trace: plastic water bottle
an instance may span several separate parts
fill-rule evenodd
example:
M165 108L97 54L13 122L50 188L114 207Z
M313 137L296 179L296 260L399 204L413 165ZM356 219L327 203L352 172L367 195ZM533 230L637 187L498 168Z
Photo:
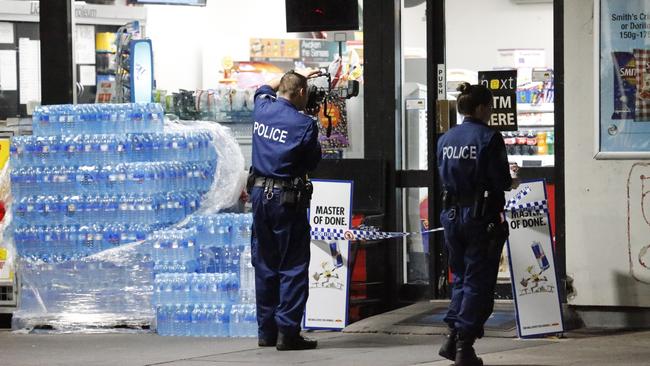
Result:
M217 319L218 313L216 305L211 305L207 304L203 307L205 307L205 313L206 311L205 318L204 335L210 337L217 336Z
M43 111L44 107L37 107L34 111L32 117L32 128L34 133L37 134L42 135L47 133L49 128L49 116L47 116L47 120L44 119Z
M180 335L181 320L181 310L180 305L174 305L171 305L171 320L169 336L176 336Z
M158 304L170 304L174 303L172 297L172 287L171 274L167 273L157 273L154 280L155 294L155 298ZM166 262L160 262L159 266L164 266Z
M209 286L207 281L207 277L204 275L198 275L197 278L197 286L196 284L197 292L197 302L204 303L209 303L209 295L208 297L209 290Z
M75 119L74 120L74 124L77 125L78 129L84 133L92 133L89 127L90 123L90 115L88 109L87 111L87 106L82 104L83 105L79 105L73 106L74 110ZM63 132L68 134L69 132L66 128Z
M230 317L229 332L230 337L242 337L243 313L244 313L241 305L232 305L230 313Z
M192 334L190 333L191 327L191 317L193 310L193 305L183 305L182 318L183 320L182 333L181 335L185 336L189 336Z
M167 306L163 305L158 305L156 308L156 317L157 331L158 335L163 336L168 336L168 321L169 321L168 317Z
M208 335L209 330L208 325L208 317L209 307L204 304L199 305L195 306L199 309L197 313L198 319L198 328L196 334L198 336L204 337Z
M244 310L244 326L242 332L243 337L257 337L257 330L256 305L254 304L243 304Z
M242 294L242 301L246 302L250 302L254 301L255 297L255 270L252 264L252 256L251 249L250 245L245 245L242 254L240 261L240 287Z
M217 330L216 335L218 337L228 337L229 335L230 311L229 307L224 304L217 305L218 312L217 310L218 318L216 322L217 326Z
M201 311L201 307L199 306L194 306L191 312L191 320L189 328L189 332L188 332L190 336L196 336L194 337L200 336L200 325L201 327L200 320L201 316L200 315Z
M238 303L240 300L239 296L240 292L239 274L232 272L228 274L229 275L228 292L228 299L230 303Z
M165 304L163 296L164 296L164 292L165 288L163 278L164 274L157 274L154 279L154 291L152 299L152 304L155 305L160 305Z

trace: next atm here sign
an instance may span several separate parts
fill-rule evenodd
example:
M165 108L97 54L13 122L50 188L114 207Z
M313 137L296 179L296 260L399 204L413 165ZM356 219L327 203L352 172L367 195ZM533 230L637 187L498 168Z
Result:
M493 113L488 124L497 130L502 131L515 131L518 129L517 120L517 106L516 102L517 74L517 70L510 70L506 71L483 71L478 73L479 83L490 89L493 94Z

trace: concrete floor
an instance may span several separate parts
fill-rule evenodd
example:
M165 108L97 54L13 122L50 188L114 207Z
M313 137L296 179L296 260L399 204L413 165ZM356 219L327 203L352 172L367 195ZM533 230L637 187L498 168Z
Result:
M0 365L7 366L51 365L159 365L182 366L235 365L297 365L301 364L318 365L413 365L446 366L452 363L437 356L437 348L443 339L439 336L372 334L359 334L319 332L308 335L319 340L319 348L313 351L279 352L272 348L259 349L255 339L222 339L161 337L151 334L96 334L82 335L18 334L6 331L0 333ZM478 342L477 349L488 366L523 365L532 366L579 365L591 366L632 365L650 365L650 331L613 334L599 333L592 334L572 333L566 339L521 340L502 338L484 338Z

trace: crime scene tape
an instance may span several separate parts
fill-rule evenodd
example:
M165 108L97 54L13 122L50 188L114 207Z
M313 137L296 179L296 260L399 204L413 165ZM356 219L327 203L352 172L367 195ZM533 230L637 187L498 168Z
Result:
M378 240L402 237L413 235L420 235L444 230L443 228L439 228L418 232L386 232L367 230L346 229L324 228L313 228L311 231L311 238L314 240L345 240L349 241L360 240Z
M524 198L531 190L530 186L525 186L525 187L512 197L506 204L505 209L506 211L510 210L510 208L514 206Z
M548 204L547 200L540 200L542 201L537 201L524 204L515 205L509 206L511 207L505 211L515 212L520 211L528 211L534 213L540 214L544 213L548 213Z
M421 235L445 230L441 227L433 229L419 232L386 232L369 230L347 229L323 228L312 228L310 237L314 240L344 240L348 241L361 240L378 240L402 237L413 235ZM515 213L524 211L538 214L548 213L548 204L547 200L536 201L523 204L517 204L531 191L530 187L523 187L512 199L508 201L504 209L507 212Z

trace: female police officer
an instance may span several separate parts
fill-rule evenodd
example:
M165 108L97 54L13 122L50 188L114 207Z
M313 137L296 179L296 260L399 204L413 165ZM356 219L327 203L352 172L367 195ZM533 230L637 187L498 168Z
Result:
M445 231L445 240L453 279L451 300L445 320L451 330L449 336L439 351L441 356L455 361L456 366L482 366L482 360L476 356L473 346L475 339L482 337L484 324L492 312L494 301L493 297L501 252L508 234L508 227L502 212L505 204L504 190L510 190L513 185L504 142L500 133L486 126L492 113L493 94L484 86L464 83L457 88L460 93L457 103L459 112L464 116L463 123L451 129L440 138L437 149L438 165L443 191L443 208L440 219Z
M307 78L317 72L307 70L300 72L291 72L257 89L255 96L251 176L249 182L253 212L252 261L255 268L255 277L259 347L274 346L279 350L297 350L312 349L317 346L316 341L305 339L300 334L300 325L308 295L308 278L310 231L306 209L309 199L307 172L313 170L321 159L321 147L318 141L318 129L315 119L302 113L308 102L308 91Z

